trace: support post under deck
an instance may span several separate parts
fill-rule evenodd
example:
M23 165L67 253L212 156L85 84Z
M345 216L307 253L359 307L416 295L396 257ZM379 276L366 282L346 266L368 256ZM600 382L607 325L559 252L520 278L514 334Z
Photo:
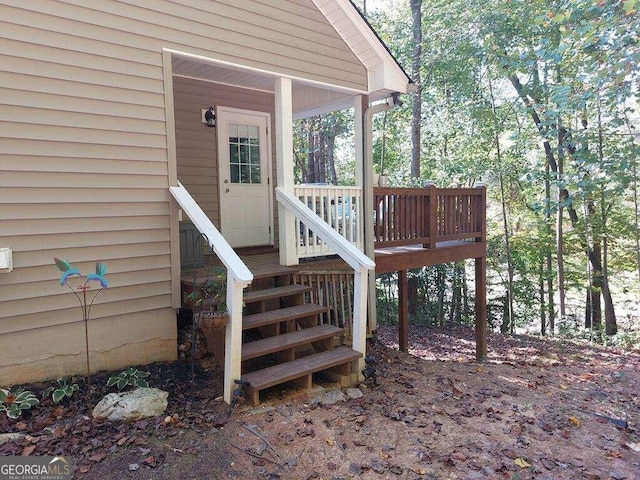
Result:
M486 295L486 256L475 258L475 326L476 348L476 361L481 362L486 361L487 355L487 318Z
M408 316L408 279L407 270L402 270L398 272L399 307L399 350L405 352L408 350L408 323L409 325Z

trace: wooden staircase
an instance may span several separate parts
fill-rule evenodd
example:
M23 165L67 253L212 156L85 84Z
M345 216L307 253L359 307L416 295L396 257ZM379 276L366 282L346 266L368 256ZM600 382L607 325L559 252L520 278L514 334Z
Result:
M293 382L307 389L311 388L313 373L322 372L344 384L353 383L352 363L361 357L361 353L342 345L343 328L325 323L327 307L309 303L311 287L292 284L292 278L296 271L286 266L274 271L254 272L254 282L244 295L242 365L242 380L249 383L244 390L255 406L260 404L259 392L275 385Z

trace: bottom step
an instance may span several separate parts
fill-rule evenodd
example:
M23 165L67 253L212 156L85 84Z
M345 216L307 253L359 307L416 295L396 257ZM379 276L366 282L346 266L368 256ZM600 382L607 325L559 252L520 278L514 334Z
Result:
M306 385L310 386L310 378L311 374L334 367L346 364L361 358L362 354L348 347L344 346L308 356L253 372L248 373L242 376L242 380L249 382L250 386L247 389L252 399L254 406L259 405L259 392L269 387L295 380L306 380Z

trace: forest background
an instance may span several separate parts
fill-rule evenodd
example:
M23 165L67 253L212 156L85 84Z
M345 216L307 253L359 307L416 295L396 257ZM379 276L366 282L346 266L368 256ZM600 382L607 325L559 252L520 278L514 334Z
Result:
M505 333L536 332L542 335L582 336L592 341L632 348L640 346L640 255L638 182L640 130L640 0L353 0L415 82L417 92L403 96L403 105L374 118L374 172L389 177L389 186L422 186L429 179L439 187L464 187L485 183L488 194L488 308L490 328ZM323 182L344 185L354 184L353 111L343 111L299 121L296 126L295 151L297 180L302 183ZM468 283L466 262L416 269L409 272L410 318L414 324L472 323L474 294ZM396 274L384 274L377 277L378 317L383 324L397 321Z

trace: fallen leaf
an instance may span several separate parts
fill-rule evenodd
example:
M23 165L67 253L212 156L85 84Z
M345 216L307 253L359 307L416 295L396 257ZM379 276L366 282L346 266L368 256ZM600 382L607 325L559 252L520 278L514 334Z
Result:
M562 384L560 384L559 387L560 388L564 390L566 390L569 388L566 385Z
M613 450L612 451L608 451L605 455L605 457L610 458L621 458L621 456L622 456L620 452Z
M577 418L573 416L570 416L569 418L570 422L576 426L576 427L580 426L580 420Z
M329 446L331 446L335 445L335 443L333 439L329 438L328 439L327 437L326 442Z
M30 445L26 447L23 450L21 455L24 456L29 456L32 454L36 447L36 445Z
M25 430L27 427L27 423L23 421L20 421L16 423L15 426L18 430Z
M530 464L521 458L518 458L514 460L514 463L521 468L526 468L531 467L531 464Z
M90 468L91 470L91 465L89 464L84 464L86 465L82 465L79 469L79 472L83 474L89 472Z
M96 462L100 462L106 458L106 454L102 453L96 453L88 458L89 460L98 463Z

